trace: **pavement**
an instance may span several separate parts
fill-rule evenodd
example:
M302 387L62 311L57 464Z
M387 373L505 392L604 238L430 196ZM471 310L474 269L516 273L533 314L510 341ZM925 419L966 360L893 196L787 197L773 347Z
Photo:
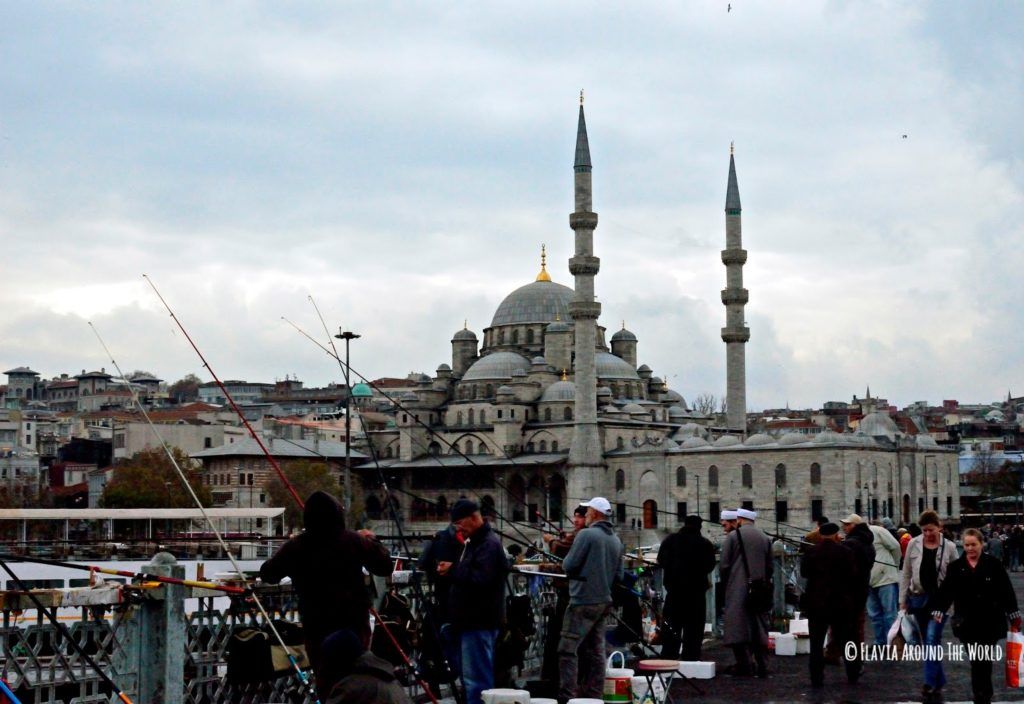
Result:
M694 680L705 692L701 696L681 680L674 682L670 694L676 704L691 702L734 704L745 702L771 703L778 702L807 702L811 704L823 704L837 702L920 702L923 679L923 664L919 662L899 661L866 662L863 676L856 685L847 684L843 666L826 666L825 687L817 690L810 688L807 654L791 657L770 657L768 678L736 677L720 674L711 680ZM944 702L971 702L969 662L947 662L943 663L948 685L944 689ZM1004 664L1000 661L993 664L994 702L1024 702L1024 689L1009 689L1005 687ZM705 643L702 660L715 660L718 674L734 661L731 651L715 639ZM1024 607L1024 572L1010 574L1020 603ZM960 644L947 624L944 634L944 647L958 649ZM865 638L870 642L871 625L867 623Z

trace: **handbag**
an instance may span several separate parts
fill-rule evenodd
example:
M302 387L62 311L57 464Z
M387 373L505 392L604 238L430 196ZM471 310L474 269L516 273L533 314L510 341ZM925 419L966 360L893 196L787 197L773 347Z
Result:
M746 600L747 607L757 613L765 613L772 609L774 602L774 587L772 583L763 578L751 578L741 530L737 528L736 532L741 554L741 558L748 578Z
M1005 670L1007 688L1024 688L1024 634L1018 631L1008 631L1006 639Z

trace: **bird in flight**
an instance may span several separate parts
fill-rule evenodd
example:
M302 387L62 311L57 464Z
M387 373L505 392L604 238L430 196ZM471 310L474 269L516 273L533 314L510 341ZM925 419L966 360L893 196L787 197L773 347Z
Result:
M908 135L907 134L903 134L902 137L902 139L907 139L908 137Z
M728 4L727 5L727 12L731 12L731 3L730 3Z

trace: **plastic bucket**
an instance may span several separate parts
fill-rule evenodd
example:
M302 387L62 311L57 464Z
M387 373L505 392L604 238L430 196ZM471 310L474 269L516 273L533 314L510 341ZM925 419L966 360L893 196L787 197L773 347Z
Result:
M530 704L530 695L528 691L522 690L500 688L485 690L481 693L481 697L484 704Z
M632 695L632 679L635 671L621 666L617 667L612 666L617 655L621 665L625 665L625 657L620 651L616 651L609 655L604 684L602 701L607 704L631 704L633 700Z

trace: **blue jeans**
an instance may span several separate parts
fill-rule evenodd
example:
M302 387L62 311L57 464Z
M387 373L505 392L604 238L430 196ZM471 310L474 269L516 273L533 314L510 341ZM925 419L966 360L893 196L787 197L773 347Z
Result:
M928 608L928 594L907 596L907 611L914 616L924 640L923 646L942 647L942 635L945 623L948 619L948 614L944 614L941 623L934 621ZM926 658L924 662L924 683L934 689L944 687L946 680L941 661Z
M899 586L895 583L875 587L869 589L867 603L867 613L872 622L874 633L874 644L879 645L886 645L888 630L896 620L898 609Z
M465 630L460 633L462 678L466 696L467 704L482 704L481 692L494 688L494 653L498 630Z
M442 653L447 662L452 675L456 678L460 677L461 667L461 647L459 634L456 628L450 623L446 623L441 625L439 634L441 643Z

